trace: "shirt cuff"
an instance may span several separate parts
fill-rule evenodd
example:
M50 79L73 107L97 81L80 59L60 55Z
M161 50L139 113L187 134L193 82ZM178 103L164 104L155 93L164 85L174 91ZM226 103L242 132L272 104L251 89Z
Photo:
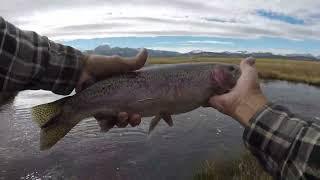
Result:
M249 122L250 126L245 129L243 137L245 145L264 165L268 172L273 172L273 176L280 172L274 172L281 168L286 158L291 145L297 135L302 127L304 123L293 117L294 115L287 109L281 106L275 104L269 103L262 109L253 116Z
M42 65L43 69L40 81L41 89L53 91L51 92L62 95L67 95L71 93L75 89L84 65L84 56L82 52L71 47L55 43L49 40L48 59L47 61L42 61Z

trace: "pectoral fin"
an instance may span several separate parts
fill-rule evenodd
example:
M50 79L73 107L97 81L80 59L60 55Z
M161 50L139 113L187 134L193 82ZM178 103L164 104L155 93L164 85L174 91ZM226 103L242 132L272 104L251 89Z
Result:
M107 115L102 113L98 114L97 114L93 117L97 120L98 124L100 127L101 132L107 132L112 128L113 128L117 121L117 118L114 116Z
M170 115L166 113L160 113L160 114L154 117L151 122L149 128L149 134L153 131L158 124L161 119L163 119L171 128L173 125L173 121L171 115Z
M151 122L149 128L149 133L148 131L149 135L154 129L157 125L161 119L161 117L162 116L158 115L154 117Z
M163 114L162 117L165 122L171 127L173 126L173 121L171 115L167 114Z

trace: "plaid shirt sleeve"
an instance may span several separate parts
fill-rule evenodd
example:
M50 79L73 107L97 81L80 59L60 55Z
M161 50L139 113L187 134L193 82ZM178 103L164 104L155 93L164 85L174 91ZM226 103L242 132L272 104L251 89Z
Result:
M272 176L276 179L320 179L320 127L316 122L300 118L292 113L287 109L282 106L274 104L268 104L250 120L250 127L246 128L243 137L246 146Z
M34 32L27 31L23 31L6 21L0 16L0 92L8 92L25 90L29 89L36 90L38 89L49 90L57 94L66 95L72 92L76 85L83 65L83 54L74 48L55 43L44 36L40 36Z

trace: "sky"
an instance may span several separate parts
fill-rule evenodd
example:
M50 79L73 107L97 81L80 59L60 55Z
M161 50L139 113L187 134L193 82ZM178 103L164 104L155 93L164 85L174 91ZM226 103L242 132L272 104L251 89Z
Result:
M123 47L143 47L184 52L195 50L220 51L256 51L271 52L280 54L301 53L309 53L315 55L320 55L320 0L314 0L192 0L75 0L34 0L30 1L22 0L0 0L0 16L22 29L35 31L40 34L47 36L51 39L81 49L93 49L96 45L106 44Z

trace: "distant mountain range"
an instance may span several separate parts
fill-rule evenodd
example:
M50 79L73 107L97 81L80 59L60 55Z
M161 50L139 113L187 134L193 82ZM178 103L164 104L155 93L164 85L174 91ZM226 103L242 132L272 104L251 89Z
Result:
M320 60L320 57L316 57L310 54L292 54L282 55L278 55L268 52L254 52L252 53L244 51L230 52L209 52L201 51L203 52L196 51L192 51L186 54L190 55L199 56L218 57L242 58L251 56L256 58L260 58L279 59L298 60L302 60L315 61Z
M89 50L85 51L86 53L93 54L107 55L109 56L113 55L117 55L125 57L129 57L134 56L140 51L138 49L130 48L125 48L115 47L111 48L110 46L106 45L102 45L97 47L93 50ZM183 55L183 54L177 52L169 51L165 51L148 49L148 52L150 56L155 57L173 57Z
M310 54L293 54L281 55L277 55L267 52L257 52L253 53L245 51L229 52L210 52L198 50L195 50L188 53L181 53L172 51L168 51L156 50L148 49L149 55L153 57L165 57L188 56L196 56L219 57L242 58L246 57L253 56L251 57L262 58L283 59L298 60L302 60L313 61L320 60L320 56L316 57ZM110 47L109 45L102 45L97 47L93 50L89 50L85 51L86 53L91 54L95 54L106 55L110 56L113 55L117 55L125 57L135 56L138 52L139 51L138 49L130 48Z

